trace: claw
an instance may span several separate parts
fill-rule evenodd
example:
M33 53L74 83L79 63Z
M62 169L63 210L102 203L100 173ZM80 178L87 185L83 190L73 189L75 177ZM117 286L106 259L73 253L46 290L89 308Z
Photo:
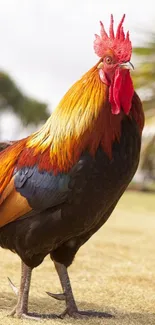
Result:
M18 288L14 285L10 278L8 277L9 284L11 287L16 296L18 296L18 292L19 292Z
M64 293L62 294L55 294L50 292L46 292L49 296L55 298L53 299L64 301L65 299L65 294Z

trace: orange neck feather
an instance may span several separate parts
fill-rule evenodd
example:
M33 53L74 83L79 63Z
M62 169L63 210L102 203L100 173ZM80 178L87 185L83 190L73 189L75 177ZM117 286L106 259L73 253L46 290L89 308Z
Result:
M112 151L112 145L115 140L120 138L121 132L121 121L124 115L123 112L118 115L113 115L111 112L111 107L108 98L108 87L101 82L98 71L97 64L91 69L78 81L72 86L62 99L56 109L51 116L40 130L32 135L28 138L27 147L34 149L34 155L40 153L44 153L40 162L40 169L44 168L46 154L48 150L48 158L50 153L50 166L55 172L62 171L68 171L77 161L84 150L88 150L93 155L96 151L100 143L109 157L111 157Z

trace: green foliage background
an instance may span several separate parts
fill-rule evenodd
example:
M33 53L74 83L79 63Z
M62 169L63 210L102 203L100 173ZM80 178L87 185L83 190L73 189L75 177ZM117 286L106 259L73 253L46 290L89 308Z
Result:
M37 100L29 97L25 95L22 91L16 84L12 78L6 73L2 71L0 71L0 110L2 111L6 111L7 109L11 109L21 120L24 125L26 125L32 123L36 125L40 122L46 120L49 116L48 108L46 103L40 102Z

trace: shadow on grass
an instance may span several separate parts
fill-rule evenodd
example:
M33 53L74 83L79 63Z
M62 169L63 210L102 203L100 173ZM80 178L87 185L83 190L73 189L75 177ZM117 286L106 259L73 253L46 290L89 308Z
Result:
M113 324L117 324L117 320L120 324L151 325L155 325L155 313L146 313L126 312L105 306L103 306L103 310L98 310L102 308L95 303L81 302L76 301L81 313L88 317L105 318L109 318L109 324ZM44 297L35 297L37 298L32 297L30 300L29 307L30 310L35 311L34 313L30 312L30 315L38 317L40 312L42 312L42 318L45 319L54 318L58 318L58 317L64 309L64 302L56 301L51 299ZM0 311L6 311L6 313L9 313L16 303L16 298L14 294L7 292L3 292L5 293L0 293ZM72 324L71 318L69 323ZM74 319L73 322L74 325Z

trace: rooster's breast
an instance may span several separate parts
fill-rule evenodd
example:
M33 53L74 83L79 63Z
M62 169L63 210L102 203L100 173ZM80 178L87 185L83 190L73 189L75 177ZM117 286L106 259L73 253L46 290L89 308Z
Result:
M141 141L141 139L137 125L133 119L125 118L122 123L122 127L120 141L113 144L112 153L112 159L109 159L108 156L100 146L97 151L95 157L93 157L87 152L84 153L78 163L73 169L71 173L71 180L69 185L71 190L69 198L69 202L62 213L71 218L71 213L74 220L74 229L78 229L83 228L85 232L87 228L91 229L97 222L102 224L101 219L105 222L107 218L107 212L114 203L118 201L118 200L125 190L133 177L137 169L139 160Z

